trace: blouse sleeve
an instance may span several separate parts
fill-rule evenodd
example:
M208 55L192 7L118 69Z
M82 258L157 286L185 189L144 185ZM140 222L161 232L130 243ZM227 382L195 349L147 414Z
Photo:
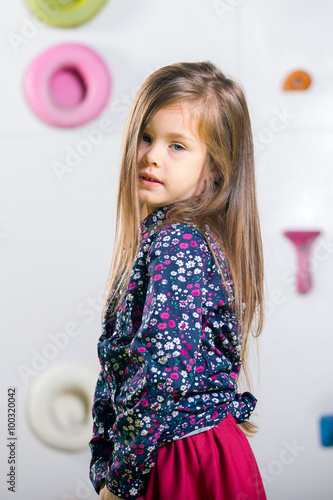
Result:
M183 397L191 387L196 369L196 359L200 347L202 331L202 310L205 261L211 256L203 236L195 228L180 229L175 225L159 232L152 244L147 259L147 266L149 278L141 325L129 347L130 366L135 366L131 376L127 379L117 398L118 406L126 400L123 412L118 415L114 424L114 440L113 461L106 476L106 486L113 493L123 499L137 499L144 490L146 474L150 472L156 460L159 439L163 430L167 427L166 418L173 403Z
M110 396L107 383L104 379L103 371L102 369L97 380L94 398L94 402L92 410L93 420L93 435L89 445L91 449L90 476L90 480L98 494L102 482L105 478L107 472L108 466L112 461L113 441L109 438L108 429L112 429L115 419L115 415L110 403Z

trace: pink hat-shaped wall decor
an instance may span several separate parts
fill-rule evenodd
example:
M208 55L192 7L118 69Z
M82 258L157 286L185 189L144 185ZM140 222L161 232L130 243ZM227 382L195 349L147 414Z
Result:
M110 96L112 80L108 69L105 63L99 55L89 47L76 43L65 43L51 47L40 54L30 65L26 73L24 83L25 94L30 107L39 118L53 126L62 127L73 127L81 125L93 119L100 114L106 105Z

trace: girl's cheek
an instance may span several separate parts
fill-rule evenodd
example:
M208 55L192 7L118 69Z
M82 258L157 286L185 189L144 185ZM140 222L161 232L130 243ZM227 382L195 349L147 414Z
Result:
M138 154L138 157L142 158L144 156L146 148L146 146L147 142L146 144L144 141L141 141L138 146L137 150Z
M143 156L142 146L139 146L137 150L137 159L140 160Z

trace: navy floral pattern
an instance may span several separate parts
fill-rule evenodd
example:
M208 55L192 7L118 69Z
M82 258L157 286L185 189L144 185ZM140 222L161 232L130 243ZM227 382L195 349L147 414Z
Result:
M93 409L93 435L90 444L92 454L90 472L91 480L97 492L104 478L108 490L123 499L137 499L145 491L150 472L155 463L159 446L184 437L191 432L216 425L230 412L239 423L248 420L258 400L249 392L239 393L236 378L241 367L240 351L241 339L237 334L236 320L232 300L228 296L218 268L204 236L194 224L172 223L159 227L167 218L171 205L159 209L148 215L141 225L141 244L124 297L115 315L109 315L110 297L107 305L98 346L98 352L101 368L96 387ZM224 272L226 285L232 295L233 289L226 261L220 248L207 227L207 236Z

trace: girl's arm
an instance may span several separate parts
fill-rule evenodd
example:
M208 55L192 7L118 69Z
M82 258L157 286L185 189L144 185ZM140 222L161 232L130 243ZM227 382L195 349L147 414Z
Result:
M172 418L173 424L184 417L172 415L173 405L186 394L195 381L196 372L202 371L203 367L197 366L197 355L201 345L202 327L203 287L208 261L212 266L212 258L203 236L195 229L182 225L178 225L160 231L151 245L147 260L149 279L141 325L127 350L129 365L128 374L116 399L117 417L114 426L114 440L113 461L105 478L108 489L121 498L137 499L144 490L146 479L156 460L160 436Z

